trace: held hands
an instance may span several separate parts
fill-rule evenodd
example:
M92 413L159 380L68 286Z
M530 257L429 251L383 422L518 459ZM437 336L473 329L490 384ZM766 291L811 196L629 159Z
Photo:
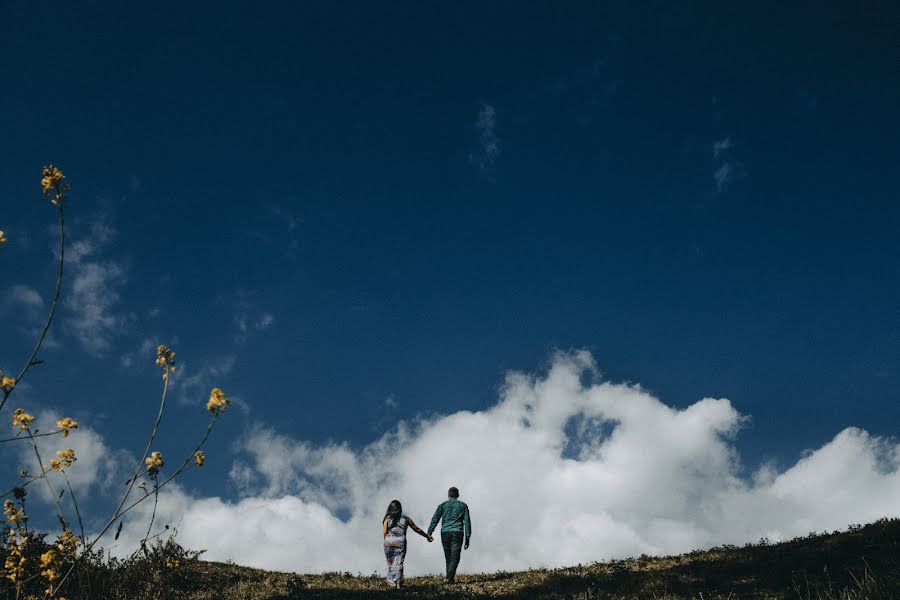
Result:
M430 535L426 535L427 541L430 543L434 542L433 541L433 537Z

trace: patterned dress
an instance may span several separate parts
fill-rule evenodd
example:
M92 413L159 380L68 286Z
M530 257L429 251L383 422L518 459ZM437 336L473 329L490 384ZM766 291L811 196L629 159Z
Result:
M384 550L387 563L387 574L386 579L389 584L396 586L401 584L403 579L403 570L406 551L406 533L408 525L408 517L402 514L394 526L390 526L390 517L387 518L389 527L387 534L384 540Z

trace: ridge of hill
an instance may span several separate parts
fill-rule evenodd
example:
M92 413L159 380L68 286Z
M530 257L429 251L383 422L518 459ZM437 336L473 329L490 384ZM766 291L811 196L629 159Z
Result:
M741 547L725 546L673 556L635 558L555 569L538 569L518 572L460 575L456 586L443 586L441 576L407 578L403 591L388 590L381 576L355 576L347 572L304 575L266 571L231 564L193 560L179 567L167 597L189 600L257 600L405 598L482 599L508 598L593 600L598 598L671 600L733 598L776 599L900 599L900 519L883 519L865 526L855 525L843 532L817 533L774 545L765 539Z

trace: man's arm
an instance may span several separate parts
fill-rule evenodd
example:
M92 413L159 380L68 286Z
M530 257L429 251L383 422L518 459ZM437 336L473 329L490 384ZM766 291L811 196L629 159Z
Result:
M465 538L464 548L466 549L469 547L469 543L471 535L471 523L469 510L467 505L465 504L463 514L463 522L464 526Z
M443 513L444 503L441 503L437 508L431 521L431 523L426 533L430 536L436 528L438 523L442 517Z

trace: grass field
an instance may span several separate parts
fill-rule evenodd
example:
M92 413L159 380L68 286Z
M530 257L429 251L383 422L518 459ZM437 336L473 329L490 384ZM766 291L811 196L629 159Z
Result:
M170 539L126 560L107 559L96 553L76 563L77 567L59 595L71 600L261 600L405 598L478 599L635 599L700 600L753 598L757 599L900 600L900 519L885 519L866 526L851 526L847 531L817 534L774 545L765 541L740 547L721 547L676 556L635 558L549 570L543 569L458 576L458 584L447 588L437 576L409 578L403 590L389 590L380 575L361 576L345 573L302 575L249 568L231 564L202 561ZM43 598L45 584L41 577L30 577L18 595L13 584L0 579L0 600ZM35 563L46 546L36 541L30 548L28 560Z
M552 570L537 570L460 576L458 585L444 588L439 577L421 577L408 579L402 591L387 590L381 577L333 573L301 576L197 560L184 563L166 578L170 588L158 597L197 600L280 600L308 598L336 599L393 598L503 598L552 599L639 598L643 599L790 598L900 598L900 520L892 519L838 533L814 535L779 544L762 543L743 547L725 547L668 557L645 557ZM149 599L155 591L147 589Z

